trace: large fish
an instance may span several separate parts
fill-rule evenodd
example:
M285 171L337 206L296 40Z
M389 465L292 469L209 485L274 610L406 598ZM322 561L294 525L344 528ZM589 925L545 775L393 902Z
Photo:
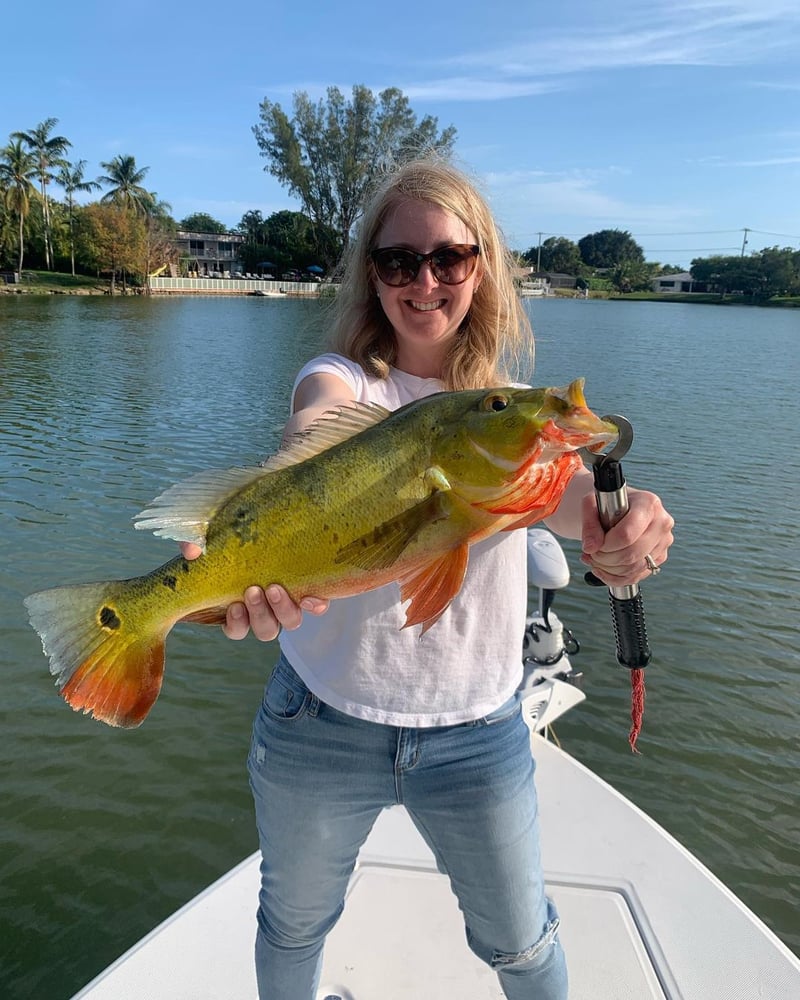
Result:
M580 462L576 448L600 448L617 436L617 427L596 417L586 406L581 379L563 388L507 388L438 393L391 412L373 404L342 407L316 421L263 466L202 473L167 490L136 518L136 528L152 529L159 536L201 544L205 554L192 562L178 555L149 574L131 579L62 587L33 594L24 601L63 696L72 707L114 726L139 726L158 697L163 677L165 637L177 621L221 624L227 606L253 584L281 583L297 601L306 595L336 599L399 581L401 599L408 602L405 625L432 626L461 589L471 544L498 531L535 522L553 512Z

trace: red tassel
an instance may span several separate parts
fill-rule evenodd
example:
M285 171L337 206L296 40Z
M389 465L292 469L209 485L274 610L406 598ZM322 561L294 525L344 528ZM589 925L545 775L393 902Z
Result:
M636 746L641 729L644 710L645 696L644 669L632 669L631 674L631 717L632 723L628 739L629 744L632 752L637 754L641 753Z

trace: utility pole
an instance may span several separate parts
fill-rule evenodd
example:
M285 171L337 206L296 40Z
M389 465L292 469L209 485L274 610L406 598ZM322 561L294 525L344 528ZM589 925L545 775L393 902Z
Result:
M740 256L743 257L745 252L745 249L748 243L748 238L749 228L745 227L743 231L744 235Z
M541 251L542 237L543 233L539 231L538 236L537 261L537 273L541 272L540 271Z

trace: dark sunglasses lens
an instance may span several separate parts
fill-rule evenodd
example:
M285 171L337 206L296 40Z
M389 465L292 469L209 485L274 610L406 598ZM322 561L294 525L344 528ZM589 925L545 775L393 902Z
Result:
M408 251L389 249L375 253L373 258L376 269L381 280L388 285L401 286L409 283L415 279L420 267L415 255Z
M437 279L444 283L454 284L463 282L472 273L477 259L470 248L449 247L443 249L432 256L431 260L433 271Z

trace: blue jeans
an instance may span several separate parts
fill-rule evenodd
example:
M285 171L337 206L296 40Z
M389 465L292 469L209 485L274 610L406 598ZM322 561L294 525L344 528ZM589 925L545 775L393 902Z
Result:
M566 1000L567 970L557 934L558 914L545 893L540 859L537 805L528 732L516 697L486 718L459 725L429 729L400 728L359 720L331 708L311 693L287 661L281 658L268 684L255 724L248 764L262 855L260 900L256 946L256 970L261 1000L313 1000L319 980L324 940L342 912L345 892L361 846L384 806L402 803L435 855L439 869L447 873L464 915L468 944L474 953L496 970L508 1000Z

